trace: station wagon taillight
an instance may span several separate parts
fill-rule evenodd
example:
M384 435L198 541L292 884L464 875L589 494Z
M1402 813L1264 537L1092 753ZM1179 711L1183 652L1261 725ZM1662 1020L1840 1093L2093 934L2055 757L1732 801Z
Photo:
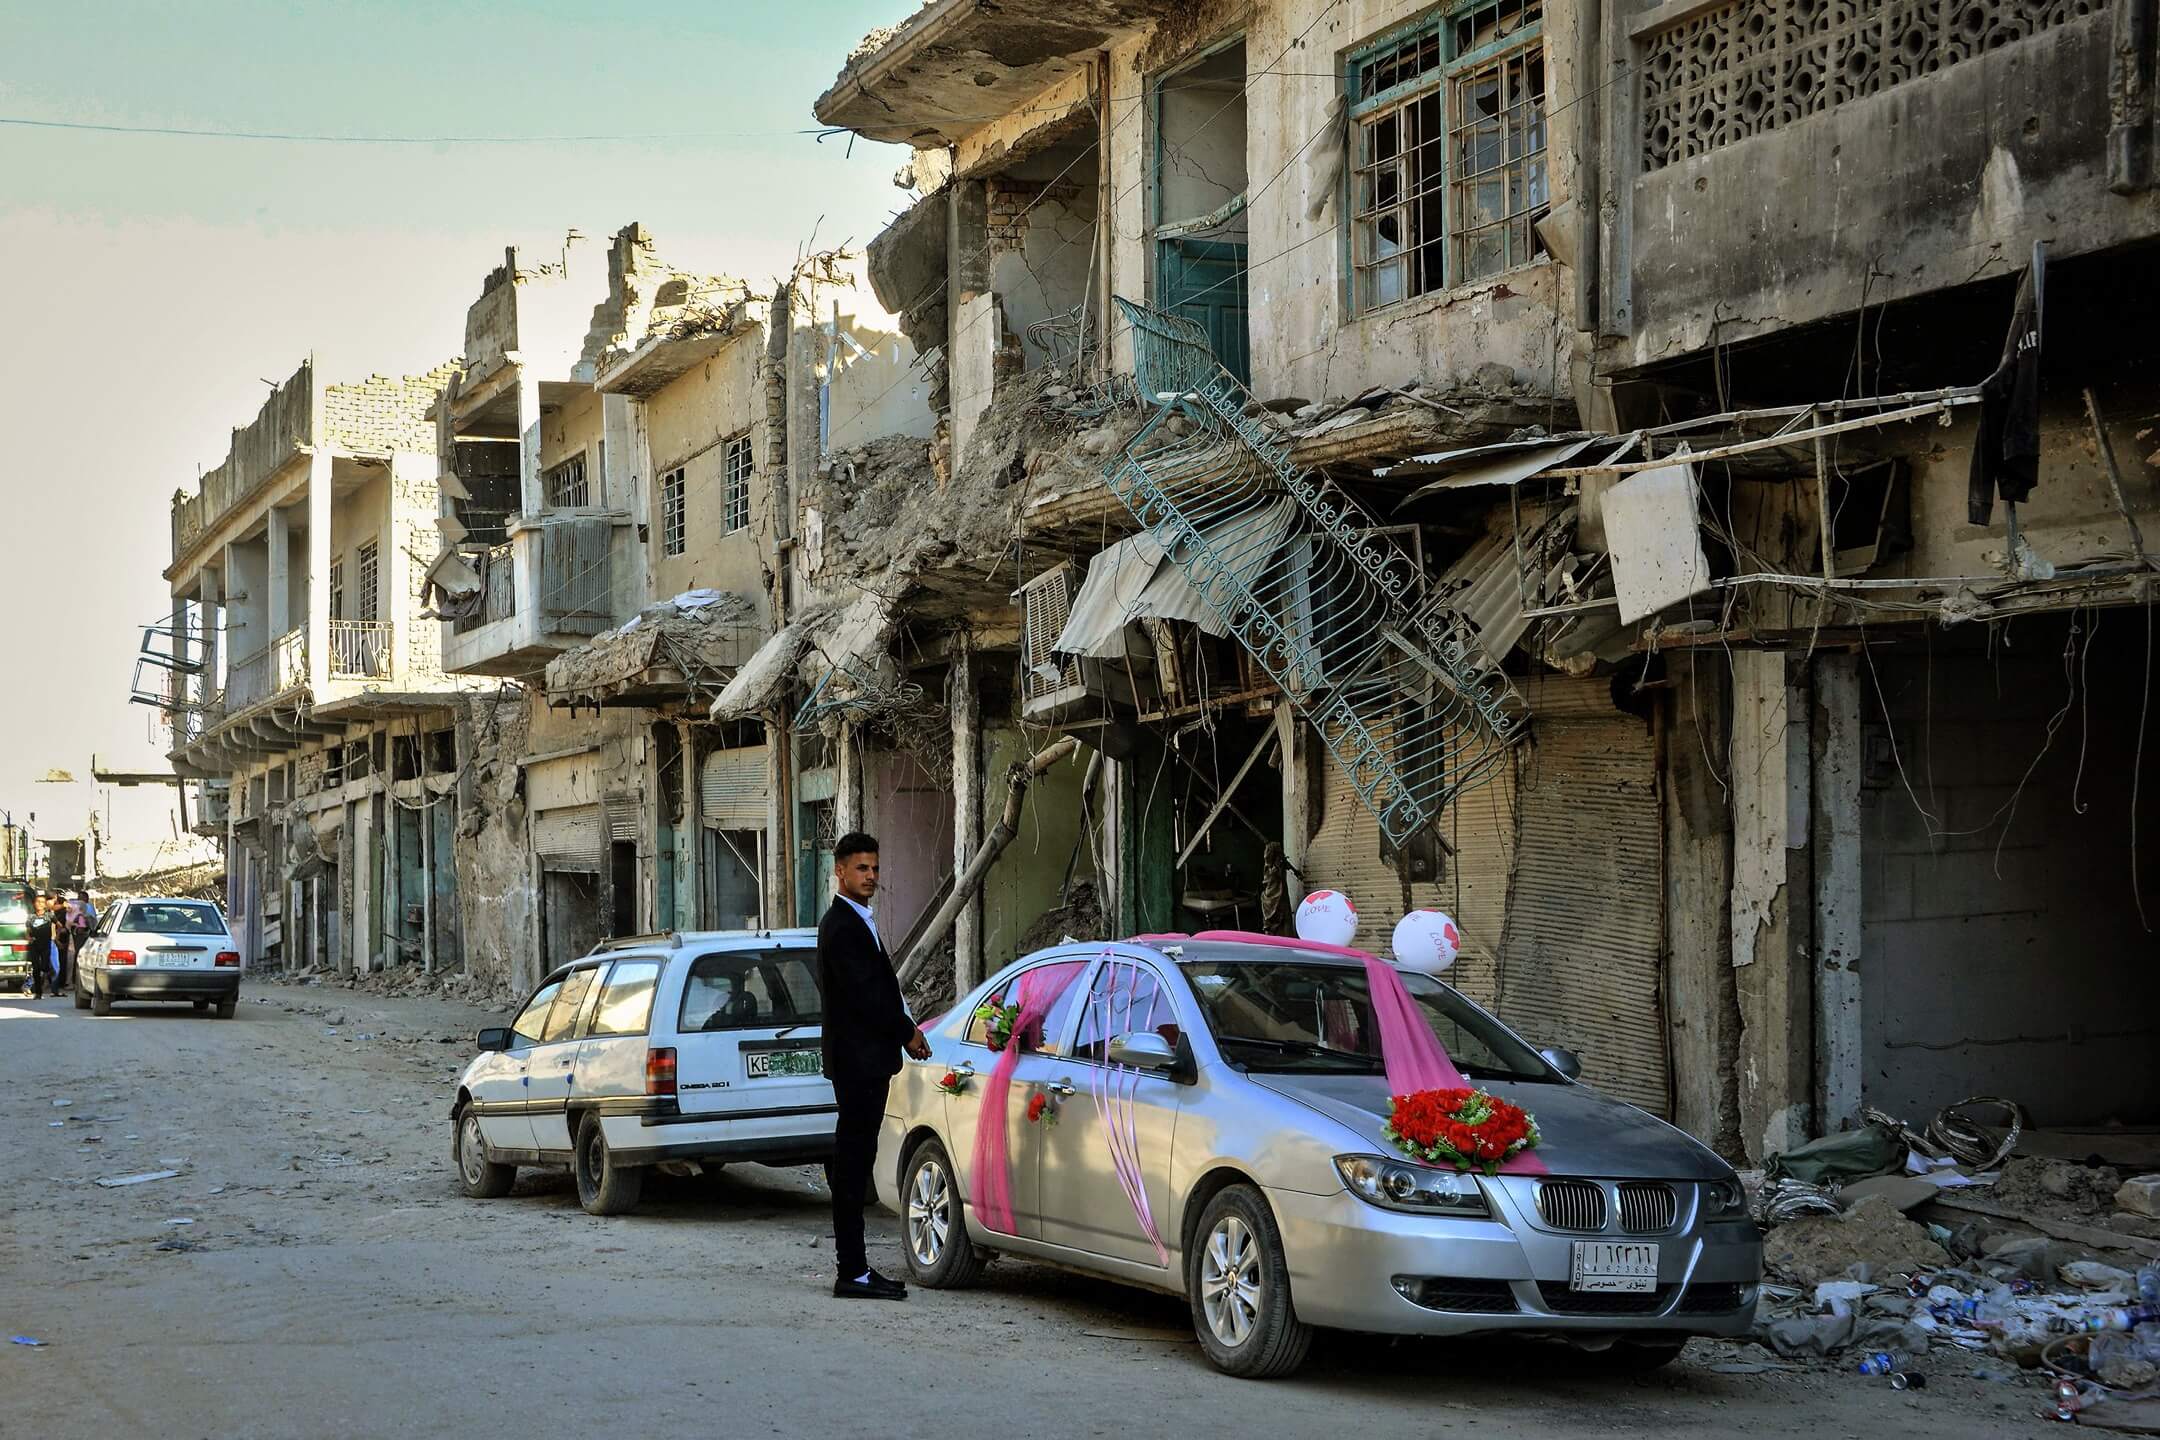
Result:
M107 964L117 966L133 966L138 958L133 950L115 949L109 951L107 957Z
M645 1075L645 1093L649 1096L675 1096L677 1092L677 1053L672 1047L656 1047L648 1050Z
M238 968L240 964L240 955L233 951L223 951L217 953L215 957L215 966L221 968Z

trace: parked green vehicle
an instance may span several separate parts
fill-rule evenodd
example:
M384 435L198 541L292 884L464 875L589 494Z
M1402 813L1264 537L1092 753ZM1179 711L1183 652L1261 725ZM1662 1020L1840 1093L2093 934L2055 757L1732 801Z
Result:
M29 990L30 966L27 950L27 924L30 917L21 900L22 883L14 880L0 881L0 992Z

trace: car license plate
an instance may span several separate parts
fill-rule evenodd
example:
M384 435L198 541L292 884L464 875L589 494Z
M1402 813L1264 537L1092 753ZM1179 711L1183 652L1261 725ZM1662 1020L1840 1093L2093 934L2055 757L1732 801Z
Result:
M153 948L148 952L151 966L165 968L204 968L209 960L209 955L199 950L173 951Z
M1644 1293L1656 1290L1659 1246L1655 1243L1576 1241L1573 1246L1570 1286L1572 1291L1598 1293Z
M799 1049L752 1051L746 1054L746 1070L749 1078L803 1077L822 1077L822 1053L817 1047Z

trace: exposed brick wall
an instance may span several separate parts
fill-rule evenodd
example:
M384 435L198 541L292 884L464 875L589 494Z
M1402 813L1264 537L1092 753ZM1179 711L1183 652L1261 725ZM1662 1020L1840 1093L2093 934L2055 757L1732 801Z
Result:
M1001 176L987 179L984 183L988 215L987 224L988 245L992 255L1021 249L1030 223L1027 213L1047 192L1050 203L1069 208L1080 198L1080 187L1072 181L1046 185Z
M401 451L432 455L436 447L436 427L424 415L460 364L451 361L423 375L395 379L378 375L359 383L327 386L325 397L325 440L333 447L370 452Z

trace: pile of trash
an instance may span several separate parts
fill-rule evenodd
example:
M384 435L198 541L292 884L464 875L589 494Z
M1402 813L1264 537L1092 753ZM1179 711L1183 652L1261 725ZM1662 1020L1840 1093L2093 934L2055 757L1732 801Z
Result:
M1908 1387L1925 1385L1924 1358L1964 1354L1960 1367L1985 1378L2013 1381L2030 1374L2054 1389L2051 1414L2092 1424L2143 1423L2147 1410L2160 1410L2160 1248L2141 1236L2141 1220L2160 1210L2160 1175L2123 1175L2111 1168L2014 1154L2025 1117L2006 1101L1974 1099L1949 1107L1922 1131L1872 1111L1865 1126L1773 1156L1761 1173L1747 1176L1753 1215L1764 1228L1765 1271L1754 1340L1783 1358L1831 1363ZM1979 1123L1990 1106L2000 1124Z

